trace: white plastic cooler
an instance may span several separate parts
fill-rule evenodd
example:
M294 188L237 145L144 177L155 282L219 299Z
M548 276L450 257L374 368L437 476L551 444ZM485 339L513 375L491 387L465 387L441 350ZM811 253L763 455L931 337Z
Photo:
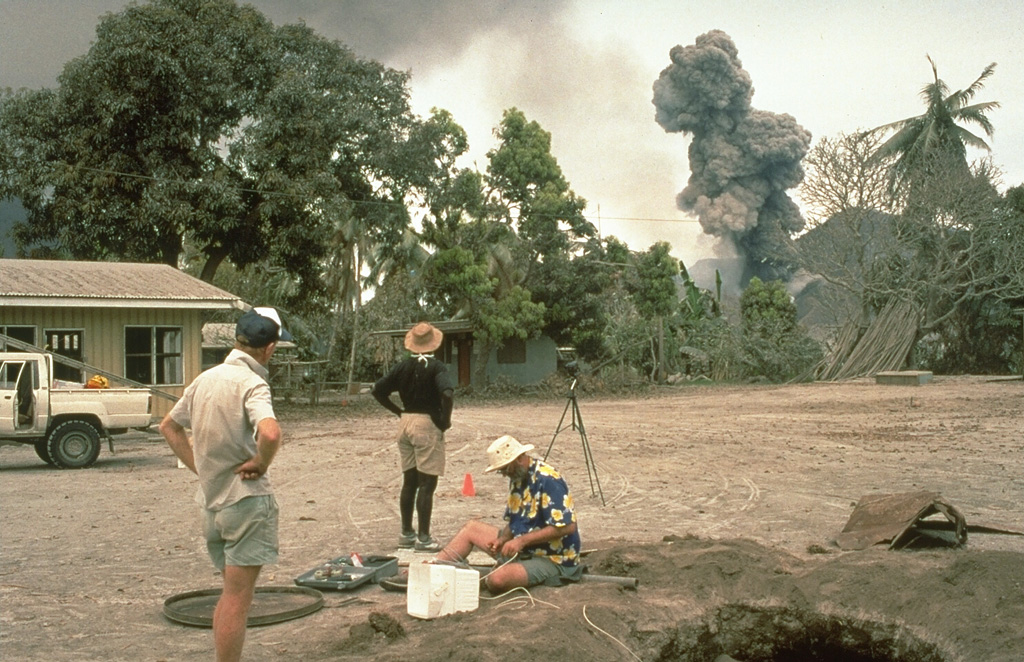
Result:
M474 611L479 607L479 592L480 574L477 570L458 568L450 565L423 563L414 563L409 565L407 596L407 611L413 618L430 619L457 612Z

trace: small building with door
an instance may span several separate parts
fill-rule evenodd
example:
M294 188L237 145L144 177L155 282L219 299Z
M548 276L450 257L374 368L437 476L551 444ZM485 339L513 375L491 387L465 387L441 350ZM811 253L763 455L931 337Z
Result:
M485 374L489 382L501 377L506 378L514 383L524 385L536 384L557 371L559 363L559 350L553 339L543 336L523 340L516 338L505 339L501 347L492 349L488 358ZM478 358L474 353L474 328L471 322L463 320L429 322L444 333L443 345L435 352L435 357L445 362L452 374L457 376L457 386L462 387L470 386L477 367ZM372 332L371 336L384 336L396 338L401 341L413 323L404 328Z
M0 259L0 333L12 338L155 389L176 398L201 371L204 316L215 310L242 310L246 305L236 296L167 265L155 264L11 259ZM89 379L88 370L57 364L55 377L61 380L82 383ZM173 398L154 397L153 416L162 417L173 405Z

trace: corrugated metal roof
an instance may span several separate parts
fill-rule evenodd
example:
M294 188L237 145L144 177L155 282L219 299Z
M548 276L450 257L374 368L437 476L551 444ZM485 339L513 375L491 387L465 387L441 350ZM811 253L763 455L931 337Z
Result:
M240 307L242 303L238 297L167 265L155 264L14 259L0 259L0 304L7 305L112 307L140 305L219 309Z
M205 323L202 328L202 346L204 349L209 348L221 348L234 346L235 338L235 329L236 325L233 323Z
M220 349L233 347L235 342L235 335L236 323L228 323L208 322L203 325L202 330L202 345L203 349ZM293 341L278 341L278 350L283 349L297 347Z

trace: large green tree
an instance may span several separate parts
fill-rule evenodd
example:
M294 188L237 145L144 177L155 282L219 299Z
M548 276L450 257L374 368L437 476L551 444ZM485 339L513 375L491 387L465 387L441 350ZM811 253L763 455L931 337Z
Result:
M587 202L572 191L551 150L551 135L535 121L529 121L521 110L511 108L505 112L496 133L500 145L488 152L487 202L489 214L517 229L519 248L524 254L527 270L545 256L568 252L576 239L595 236L595 228L582 214Z
M526 339L545 328L562 341L570 335L568 328L575 325L584 331L580 339L592 338L594 307L578 304L587 297L589 284L572 272L596 231L581 213L587 202L574 194L551 151L551 135L515 108L506 111L495 134L500 144L489 152L486 173L450 168L448 178L434 181L421 236L433 252L422 268L423 282L429 302L451 316L470 318L476 327L477 379L481 380L489 351L511 337ZM554 293L555 285L565 285L574 291Z
M665 351L665 318L679 310L679 300L676 280L679 274L679 264L670 254L671 246L666 242L656 242L645 252L634 257L635 273L629 288L639 315L650 324L652 353L655 357L653 375L659 381L667 377L667 359Z
M511 256L521 276L521 285L530 292L533 300L545 305L544 332L561 344L575 346L582 356L596 359L601 349L600 337L606 320L598 295L608 284L610 270L604 265L605 247L596 237L596 228L582 215L587 202L575 194L551 150L551 135L535 121L528 120L522 111L512 108L505 112L496 133L500 144L488 153L487 177L485 181L485 210L491 218L515 231L514 241L507 242Z
M162 2L132 7L102 20L89 53L66 64L56 90L23 91L3 104L3 132L13 149L12 168L4 172L3 192L20 196L29 211L29 224L19 231L22 240L56 240L71 257L98 258L118 257L177 265L185 227L204 227L225 216L240 217L243 195L233 177L221 142L235 136L244 120L255 116L260 90L270 86L274 69L273 27L255 11L236 7L233 3Z
M326 306L350 295L361 258L352 256L356 243L396 243L408 221L404 199L436 166L422 140L421 121L409 111L407 75L363 59L301 25L274 26L255 10L228 0L152 0L103 17L89 53L67 64L55 90L26 91L6 98L0 108L0 137L8 155L0 162L0 194L20 197L29 211L29 221L17 234L23 242L54 240L65 254L74 258L160 261L177 266L187 241L203 262L196 271L211 281L222 262L284 268L298 283L296 290ZM330 293L321 273L328 250L347 275L335 275Z
M528 284L534 300L545 305L545 321L544 332L562 346L573 346L579 357L588 361L601 360L609 348L605 346L605 331L609 318L603 294L612 286L617 269L610 265L608 241L616 241L613 237L606 241L591 238L581 243L574 253L560 253L549 256L534 266Z

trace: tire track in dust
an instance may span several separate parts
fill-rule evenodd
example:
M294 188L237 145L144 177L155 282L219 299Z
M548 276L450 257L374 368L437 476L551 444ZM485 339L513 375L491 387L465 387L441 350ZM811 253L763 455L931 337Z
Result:
M630 492L631 483L625 473L613 473L613 478L617 476L620 480L621 486L617 493L606 501L606 505L610 505L618 501Z
M750 490L750 494L747 498L746 502L740 507L740 511L745 511L752 506L758 501L760 501L761 495L760 489L753 481L745 477L741 480L743 480Z
M365 489L360 482L359 487L352 491L346 501L346 513L348 521L351 523L356 532L353 543L358 543L363 540L365 530L355 518L352 511L352 507L361 493L365 491Z
M634 487L631 493L632 499L619 510L624 514L638 511L665 508L671 509L671 506L678 506L679 502L678 498L666 500L653 504L649 498L650 494L663 491L663 488L652 490ZM707 506L715 503L731 488L727 477L720 475L723 485L713 496L696 496L692 503L692 507ZM628 478L623 476L624 481L629 484Z
M729 494L737 485L729 476L718 474L719 488L711 495L695 496L687 509L705 509L711 506L718 506L714 524L710 529L715 530L730 524L736 517L728 515ZM648 497L654 491L634 487L629 492L632 498L617 510L624 515L645 510L670 511L679 507L680 499L667 499L654 504ZM743 476L740 480L746 489L746 497L734 512L741 513L757 505L761 500L761 488L752 480ZM629 485L628 477L622 476L627 488ZM623 490L616 498L624 494Z
M758 503L761 499L761 490L755 482L748 478L742 477L741 479L749 492L746 497L738 508L730 513L726 512L721 513L714 518L713 522L709 522L704 531L709 533L718 531L730 526L737 520L739 515L743 513ZM714 497L715 502L720 497L724 495L723 491ZM728 483L728 478L723 475L722 479ZM723 509L727 502L723 500Z
M630 482L627 476L623 473L612 471L606 465L599 465L595 462L592 466L596 480L591 491L591 496L597 496L600 487L600 494L604 496L604 506L610 506L630 492ZM608 497L603 489L611 484L618 484L619 488L615 495ZM568 480L573 477L566 477L563 471L559 470L571 485L585 485L589 488L591 483L589 479L584 483L579 480ZM570 487L578 498L580 492L578 487ZM585 468L579 475L586 475ZM600 480L604 475L604 482Z
M728 477L721 474L719 474L719 478L721 479L722 485L721 489L710 498L699 497L696 499L696 503L707 506L717 503L720 498L727 494L731 486L731 484Z

